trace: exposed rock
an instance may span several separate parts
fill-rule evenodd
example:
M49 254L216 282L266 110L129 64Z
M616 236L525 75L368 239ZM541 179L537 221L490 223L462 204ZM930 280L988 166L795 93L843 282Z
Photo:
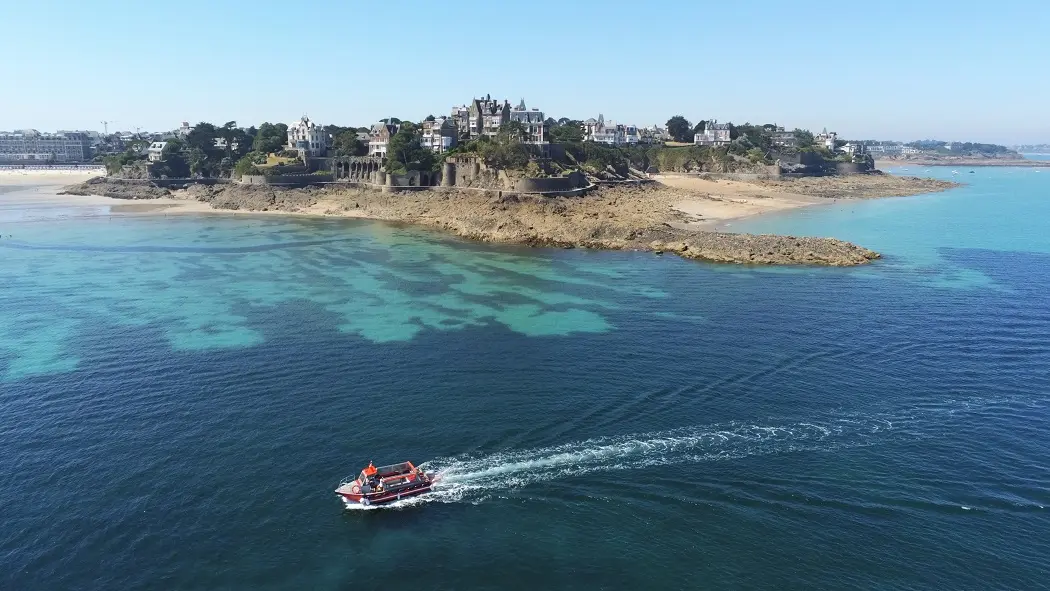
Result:
M81 195L99 195L112 198L133 200L162 198L171 196L171 192L148 181L110 178L106 177L94 177L80 184L66 187L58 194Z
M840 176L806 177L792 179L762 180L754 181L753 184L786 192L825 198L848 199L855 199L910 195L942 191L961 186L961 184L948 181L926 178L899 176L877 172L868 174Z
M202 201L217 209L256 211L279 211L337 215L352 209L356 216L428 226L471 239L539 246L639 250L674 253L686 258L726 263L826 265L841 266L862 264L879 257L878 253L841 240L826 238L756 235L702 231L681 227L682 214L672 206L682 198L681 192L658 185L620 186L599 189L583 197L550 197L479 191L427 191L398 193L331 185L325 188L288 189L265 186L225 184L211 186L195 185L174 192L145 184L109 179L95 179L66 191L73 194L98 194L128 199L164 197Z

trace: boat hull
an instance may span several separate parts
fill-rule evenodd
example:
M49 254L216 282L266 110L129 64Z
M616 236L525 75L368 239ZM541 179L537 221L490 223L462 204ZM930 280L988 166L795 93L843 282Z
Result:
M348 504L357 504L365 506L378 506L395 502L407 498L425 494L431 491L432 483L427 483L419 486L402 489L398 491L362 494L349 492L337 492L337 495L341 498Z

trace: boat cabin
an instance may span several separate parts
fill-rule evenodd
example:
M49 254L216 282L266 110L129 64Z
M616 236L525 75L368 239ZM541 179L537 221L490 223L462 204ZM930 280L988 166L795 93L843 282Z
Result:
M377 468L371 465L363 470L359 477L359 481L366 492L395 491L418 483L421 473L410 461Z

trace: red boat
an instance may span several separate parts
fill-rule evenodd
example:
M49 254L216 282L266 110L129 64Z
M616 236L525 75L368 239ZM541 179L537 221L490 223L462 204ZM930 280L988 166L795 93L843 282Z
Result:
M341 483L335 491L347 504L378 505L394 502L401 499L430 492L435 479L409 462L402 463L376 468L371 462L355 480Z

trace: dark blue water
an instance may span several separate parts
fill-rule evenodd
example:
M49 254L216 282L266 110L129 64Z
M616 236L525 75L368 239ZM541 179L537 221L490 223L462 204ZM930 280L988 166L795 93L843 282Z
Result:
M961 205L987 192L998 195L1023 238L1034 222L1012 208L1040 208L1050 194L1038 176L1019 183L997 178L912 203L912 216L938 216L921 240L892 240L904 209L854 211L864 227L835 222L829 233L880 232L886 260L864 269L767 270L702 264L646 254L504 248L371 223L214 217L47 219L24 222L0 246L0 470L0 589L23 589L672 588L1036 589L1050 579L1050 255L1036 237L991 245L977 233L968 245L959 228L981 227ZM366 462L420 461L446 477L436 493L391 509L346 511L331 490Z

